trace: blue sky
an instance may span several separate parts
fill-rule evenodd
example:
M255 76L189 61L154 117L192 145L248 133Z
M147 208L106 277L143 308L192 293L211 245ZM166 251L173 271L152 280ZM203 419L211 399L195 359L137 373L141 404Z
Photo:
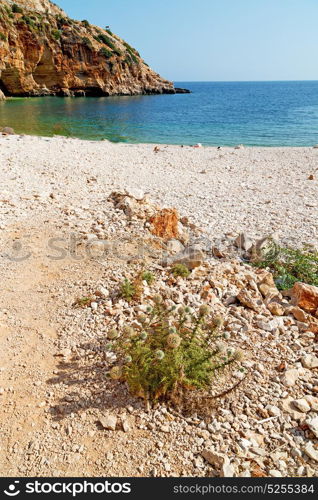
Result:
M137 48L148 64L166 78L176 81L306 80L318 80L317 48L318 44L318 0L92 0L85 2L74 0L55 0L74 19L87 19L92 23L101 26L110 25L113 31Z

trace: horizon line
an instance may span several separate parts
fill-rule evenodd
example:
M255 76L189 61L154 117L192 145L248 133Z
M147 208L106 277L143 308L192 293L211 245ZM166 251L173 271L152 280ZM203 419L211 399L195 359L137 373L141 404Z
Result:
M271 83L292 82L318 82L318 79L302 80L178 80L172 79L171 81L178 83L178 82L185 83L259 83L257 82L262 83L266 82Z

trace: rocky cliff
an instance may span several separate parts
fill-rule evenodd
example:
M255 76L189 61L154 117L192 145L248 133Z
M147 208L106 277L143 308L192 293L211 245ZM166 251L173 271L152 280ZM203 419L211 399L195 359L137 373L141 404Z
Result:
M0 100L5 96L36 96L49 95L72 96L98 96L172 93L176 92L172 83L166 80L149 68L134 48L111 32L89 24L87 21L76 21L68 17L65 12L48 0L0 0Z

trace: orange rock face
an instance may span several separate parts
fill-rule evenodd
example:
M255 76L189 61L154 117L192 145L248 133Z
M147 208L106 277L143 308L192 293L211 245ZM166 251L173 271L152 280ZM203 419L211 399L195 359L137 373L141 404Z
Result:
M314 314L318 312L318 287L313 286L302 283L296 283L292 290L292 298L295 305L308 312Z
M7 96L26 96L49 95L74 96L132 95L145 94L176 93L173 84L163 79L146 65L137 51L124 41L112 33L85 22L72 20L58 7L47 0L19 0L15 2L23 12L16 12L12 8L13 3L8 0L1 0L0 5L0 90Z
M173 209L163 209L156 213L150 220L151 226L152 224L151 230L152 234L166 240L178 237L179 233L178 229L179 217L177 210Z

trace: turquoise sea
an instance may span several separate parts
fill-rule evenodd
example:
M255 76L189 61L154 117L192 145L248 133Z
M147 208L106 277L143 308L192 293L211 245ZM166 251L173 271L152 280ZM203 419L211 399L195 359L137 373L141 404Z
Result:
M11 126L18 133L47 136L60 135L97 140L107 139L115 142L144 143L193 144L200 142L204 145L227 145L232 146L237 144L265 146L309 146L318 143L318 81L296 82L176 82L176 86L191 89L191 94L145 96L131 97L67 98L51 97L10 99L6 102L0 103L0 126Z

